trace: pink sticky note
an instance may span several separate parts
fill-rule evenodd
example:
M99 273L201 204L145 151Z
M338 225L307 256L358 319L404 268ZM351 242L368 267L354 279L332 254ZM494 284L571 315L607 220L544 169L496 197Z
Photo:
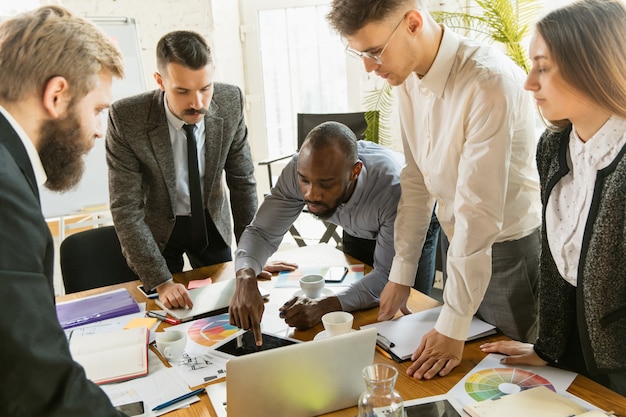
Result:
M188 289L191 289L203 287L211 284L213 282L212 281L211 277L208 277L208 278L200 280L193 280L188 283Z

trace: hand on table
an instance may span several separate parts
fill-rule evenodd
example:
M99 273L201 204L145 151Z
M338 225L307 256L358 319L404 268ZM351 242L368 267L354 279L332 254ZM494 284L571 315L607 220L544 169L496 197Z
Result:
M417 379L431 379L437 375L444 376L450 373L454 368L460 364L462 358L464 346L464 341L450 338L441 334L433 329L423 337L418 348L413 354L411 358L414 362L407 370L407 374Z
M274 273L284 271L293 271L298 268L297 264L279 260L275 260L277 261L272 261L267 263L262 269L270 273Z
M314 326L320 322L323 315L329 312L341 310L341 305L337 297L333 296L319 300L315 300L304 297L294 297L279 308L279 312L280 317L285 319L286 323L291 327L295 327L299 330L305 330Z
M520 364L524 365L543 366L548 363L539 357L534 350L534 345L517 341L498 341L496 342L486 343L480 346L481 350L486 353L501 353L509 356L502 359L500 363L511 365L516 365Z
M378 317L378 321L384 321L393 318L397 311L400 310L404 314L411 314L412 312L407 306L406 304L410 294L411 287L395 283L390 281L385 286L380 296L380 304Z
M187 307L192 308L193 304L188 291L184 285L170 280L156 287L159 299L164 305L167 308L183 308Z
M264 301L259 291L256 277L252 269L242 269L236 272L236 289L230 304L229 312L230 324L246 330L251 329L254 335L255 340L257 347L262 345L261 321L264 309Z

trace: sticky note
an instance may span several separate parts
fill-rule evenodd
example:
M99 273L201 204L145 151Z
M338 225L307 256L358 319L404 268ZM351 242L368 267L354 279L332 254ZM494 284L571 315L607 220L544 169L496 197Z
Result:
M143 327L150 329L157 323L157 318L147 317L145 318L134 318L129 321L125 326L124 329L128 329L132 328Z
M200 280L195 280L189 281L188 285L188 289L191 289L203 287L212 283L212 281L211 277L208 277L208 278Z

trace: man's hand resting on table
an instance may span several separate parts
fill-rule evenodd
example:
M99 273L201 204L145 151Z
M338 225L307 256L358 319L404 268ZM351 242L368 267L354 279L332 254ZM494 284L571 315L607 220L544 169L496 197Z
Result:
M298 268L297 264L280 260L279 260L269 262L263 267L263 271L266 271L270 273L274 273L284 271L293 271Z
M511 365L521 365L544 366L548 363L539 357L534 350L534 345L517 341L498 341L496 342L486 343L480 346L481 350L486 353L501 353L507 355L507 357L502 359L500 363Z
M188 291L184 285L171 280L157 286L156 289L159 299L163 303L166 308L186 308L184 307L192 308L193 304Z
M249 268L245 268L236 272L236 287L235 292L231 301L229 310L230 324L246 330L252 329L257 347L262 345L261 321L264 309L264 301L259 291L256 277L253 270Z
M424 336L418 348L413 354L411 358L414 362L407 370L407 375L412 376L416 379L431 379L437 375L444 376L450 373L454 368L460 364L462 358L464 346L464 341L454 339L447 337L433 329Z
M397 311L400 310L404 315L413 313L407 306L407 301L410 294L411 287L399 284L389 281L385 286L380 296L380 303L378 321L384 321L393 318Z
M314 326L320 322L323 315L329 312L341 310L341 305L337 297L333 296L318 300L314 300L304 297L294 297L279 308L279 313L280 317L285 319L286 323L291 327L295 327L299 330L305 330Z

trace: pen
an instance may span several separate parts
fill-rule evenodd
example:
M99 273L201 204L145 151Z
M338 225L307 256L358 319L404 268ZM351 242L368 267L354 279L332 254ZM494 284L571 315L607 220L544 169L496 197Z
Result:
M157 411L165 408L177 403L194 396L197 395L201 394L205 389L206 388L200 388L190 392L158 405L151 410L153 411Z
M380 334L377 334L377 341L385 350L389 350L391 348L395 347L395 344L387 339L386 337Z
M181 321L177 319L173 319L157 313L151 311L147 311L146 314L149 317L157 318L159 320L174 325L179 324L182 322Z

